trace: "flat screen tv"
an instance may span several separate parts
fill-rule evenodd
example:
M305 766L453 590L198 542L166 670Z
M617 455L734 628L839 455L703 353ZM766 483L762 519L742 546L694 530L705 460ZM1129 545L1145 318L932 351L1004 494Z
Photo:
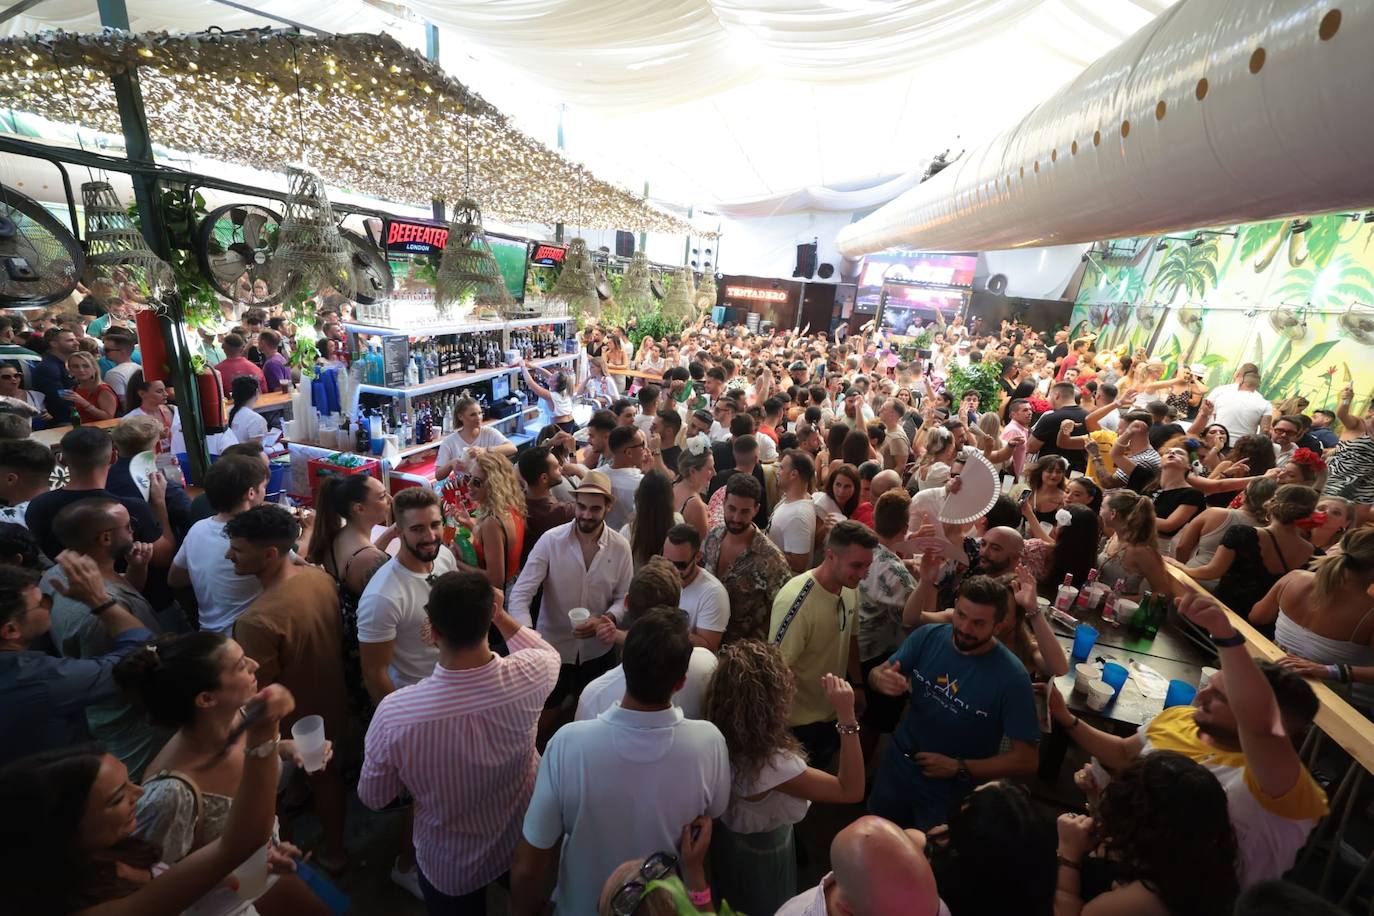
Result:
M963 313L968 293L951 290L938 290L890 284L884 287L879 316L879 325L887 332L901 336L915 336L927 325L938 324L937 311L947 324L957 315Z
M897 285L925 288L971 290L976 266L976 255L935 253L895 249L865 256L858 282L856 311L870 314L876 311L885 289Z
M500 269L508 291L517 302L523 302L525 290L526 274L528 266L528 243L523 240L512 239L496 235L488 234L487 238L492 252Z

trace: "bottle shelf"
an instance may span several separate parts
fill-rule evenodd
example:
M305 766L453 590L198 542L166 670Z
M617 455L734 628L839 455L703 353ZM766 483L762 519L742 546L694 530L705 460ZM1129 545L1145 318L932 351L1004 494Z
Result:
M428 325L407 328L378 326L349 322L342 323L345 330L351 333L382 337L391 336L424 337L499 331L514 328L522 328L553 324L565 324L576 319L571 316L549 316L506 320L469 321L459 323Z
M364 393L395 397L413 397L478 383L495 378L501 375L519 371L519 366L506 366L473 372L451 373L414 386L393 387L364 383L358 385L358 393ZM529 361L529 365L543 367L577 359L575 354L564 355Z

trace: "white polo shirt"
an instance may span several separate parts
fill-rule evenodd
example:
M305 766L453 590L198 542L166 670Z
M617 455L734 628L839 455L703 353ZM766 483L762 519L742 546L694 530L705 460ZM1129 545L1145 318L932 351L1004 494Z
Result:
M702 719L704 710L704 697L707 685L717 666L717 657L711 650L695 645L691 656L684 686L671 697L673 705L681 709L687 719ZM625 677L622 665L617 666L595 679L585 688L579 699L575 719L579 721L593 719L619 703L625 692Z
M550 849L562 844L555 904L558 913L579 916L596 913L600 892L607 876L623 862L659 851L676 851L684 826L698 816L719 817L728 805L731 789L731 771L725 739L713 723L686 719L678 707L652 712L632 711L616 705L595 719L570 723L554 734L540 763L534 791L523 824L523 837L538 849Z
M615 500L606 514L606 524L617 531L633 519L635 510L635 494L643 478L643 472L634 466L626 468L609 468L605 471L610 481Z
M679 607L687 613L690 627L722 633L726 630L730 614L729 598L726 589L710 571L700 568L692 582L681 590Z
M767 535L785 554L813 554L817 517L815 505L809 498L790 501L784 499L773 509Z

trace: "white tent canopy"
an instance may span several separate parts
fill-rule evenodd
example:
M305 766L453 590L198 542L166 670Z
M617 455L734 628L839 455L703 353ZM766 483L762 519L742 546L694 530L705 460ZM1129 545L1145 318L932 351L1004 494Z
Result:
M839 186L866 187L922 169L935 153L972 147L1023 114L1169 5L1173 0L675 0L635 5L631 16L622 0L409 0L403 5L352 0L260 0L261 15L207 0L127 0L134 30L235 28L292 22L334 32L387 32L409 47L422 48L424 20L440 26L442 63L447 71L486 97L535 138L554 146L563 103L567 153L608 179L638 191L647 180L653 197L702 208L718 203L746 204L753 213L809 206L817 198L840 210L849 205L824 189ZM8 35L51 27L88 32L100 27L93 0L44 0L0 26ZM855 205L874 206L871 192Z

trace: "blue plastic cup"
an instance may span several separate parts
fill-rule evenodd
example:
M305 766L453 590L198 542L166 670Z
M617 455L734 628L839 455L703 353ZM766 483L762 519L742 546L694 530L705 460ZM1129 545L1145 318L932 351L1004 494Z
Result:
M1088 659L1099 635L1098 630L1087 624L1078 624L1075 629L1072 651L1072 657L1084 660Z
M1164 709L1176 706L1186 706L1191 704L1197 692L1197 688L1185 681L1172 678L1169 682L1164 702Z
M1105 662L1101 678L1112 687L1115 695L1119 695L1121 689L1129 678L1129 672L1127 668L1119 664L1111 662Z

